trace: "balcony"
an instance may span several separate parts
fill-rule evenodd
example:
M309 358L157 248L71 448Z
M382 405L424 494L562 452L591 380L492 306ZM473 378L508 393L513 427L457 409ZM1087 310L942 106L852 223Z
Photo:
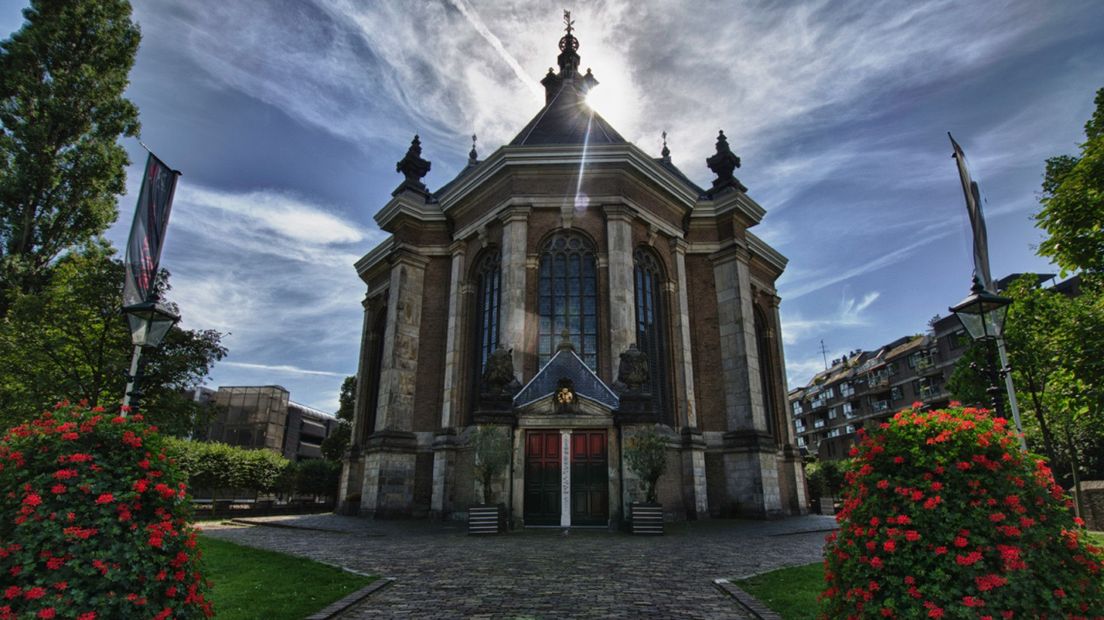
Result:
M889 373L884 373L870 374L867 380L868 386L872 389L888 386L889 382Z
M825 425L825 421L821 420L816 420L814 423L814 428L819 429L819 428L823 428Z
M942 391L940 387L936 386L925 386L920 388L920 396L921 400L927 400L935 398L939 396Z
M887 400L878 400L871 403L873 412L878 413L883 412L889 410L890 406L890 402Z
M850 384L842 384L840 390L841 396L845 397L849 397L854 395L855 391L854 387Z

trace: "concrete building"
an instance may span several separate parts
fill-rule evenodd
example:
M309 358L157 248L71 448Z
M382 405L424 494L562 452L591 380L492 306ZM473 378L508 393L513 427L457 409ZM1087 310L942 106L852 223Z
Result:
M290 401L288 390L278 385L262 386L223 386L205 397L214 407L212 420L201 439L250 448L264 448L276 452L293 461L323 457L320 450L321 443L337 427L338 421L333 415Z
M856 438L855 432L868 423L881 421L917 401L930 408L946 407L951 397L945 386L958 360L967 350L971 342L959 319L952 314L932 321L927 333L901 337L875 350L856 350L832 362L830 367L814 376L807 385L792 389L788 395L789 406L797 434L797 442L802 451L826 459L844 458ZM1081 279L1077 276L1052 285L1049 290L1069 296L1078 294ZM999 292L1025 274L1015 273L993 282ZM1034 274L1040 286L1054 279L1054 274Z
M579 42L568 28L559 45L558 67L542 79L547 102L511 142L481 160L473 147L467 167L443 187L431 192L421 181L430 168L417 137L397 167L406 177L374 219L391 236L355 264L366 289L355 423L340 488L345 509L365 515L462 517L481 498L466 437L476 425L498 425L514 439L510 470L494 484L515 525L612 525L620 521L629 502L641 499L636 481L621 459L624 443L643 428L657 428L668 438L668 466L658 496L670 517L797 514L805 505L803 476L786 402L776 283L787 260L750 231L766 214L732 173L741 164L721 132L714 153L701 155L716 176L710 188L700 188L672 163L666 144L657 158L628 142L584 101L598 79L580 70Z

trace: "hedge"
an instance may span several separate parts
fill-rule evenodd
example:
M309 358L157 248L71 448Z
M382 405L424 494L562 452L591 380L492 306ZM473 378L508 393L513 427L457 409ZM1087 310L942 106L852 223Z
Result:
M245 492L298 494L303 495L336 496L341 467L340 463L323 460L308 460L293 462L269 450L261 449L249 449L218 443L171 439L168 446L188 476L190 488L208 491L231 489Z

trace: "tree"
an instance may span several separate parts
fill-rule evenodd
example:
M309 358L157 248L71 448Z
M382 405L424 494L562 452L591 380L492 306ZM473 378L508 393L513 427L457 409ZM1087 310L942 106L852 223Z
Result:
M1100 88L1095 97L1096 110L1085 126L1086 143L1081 144L1081 157L1059 156L1047 159L1041 202L1043 207L1036 216L1036 225L1046 231L1048 238L1039 245L1039 254L1051 258L1065 271L1084 270L1091 278L1104 274L1104 88Z
M132 349L125 318L120 314L124 266L102 242L63 256L51 270L51 276L39 294L19 294L14 297L8 317L0 322L0 428L5 428L31 418L61 400L86 400L90 406L112 406L122 398ZM195 331L173 328L159 348L145 351L142 407L148 420L173 434L185 434L193 429L201 409L181 392L199 384L215 362L227 355L221 344L221 334L213 330Z
M0 317L6 315L15 294L38 291L45 283L50 265L64 250L90 241L103 232L117 218L116 196L125 190L126 151L116 142L120 136L137 136L139 129L137 108L123 96L140 39L139 28L130 20L131 8L128 0L34 0L23 13L26 22L22 29L0 44Z
M511 454L510 439L508 432L502 428L494 426L481 426L476 429L471 436L470 440L475 452L475 462L474 469L477 480L481 481L484 504L490 505L495 503L493 484L509 464Z
M349 376L344 379L339 396L339 408L336 414L338 421L338 427L321 443L321 450L324 457L329 460L337 461L342 459L348 447L351 435L351 429L354 416L357 380L355 376Z
M652 427L638 433L629 439L624 450L625 461L629 469L640 478L640 482L645 494L645 501L649 503L657 503L657 484L660 477L665 473L667 465L666 446L666 440Z

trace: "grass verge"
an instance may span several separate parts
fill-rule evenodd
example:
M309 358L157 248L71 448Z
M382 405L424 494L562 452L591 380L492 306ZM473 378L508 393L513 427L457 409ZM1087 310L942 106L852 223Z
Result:
M755 597L786 620L812 620L816 618L818 609L817 596L823 588L824 580L822 562L776 570L732 583Z
M201 535L199 539L208 576L213 585L211 596L219 620L254 620L258 618L269 620L300 619L320 610L335 601L367 585L376 579L353 574L316 562L279 553L251 548Z

